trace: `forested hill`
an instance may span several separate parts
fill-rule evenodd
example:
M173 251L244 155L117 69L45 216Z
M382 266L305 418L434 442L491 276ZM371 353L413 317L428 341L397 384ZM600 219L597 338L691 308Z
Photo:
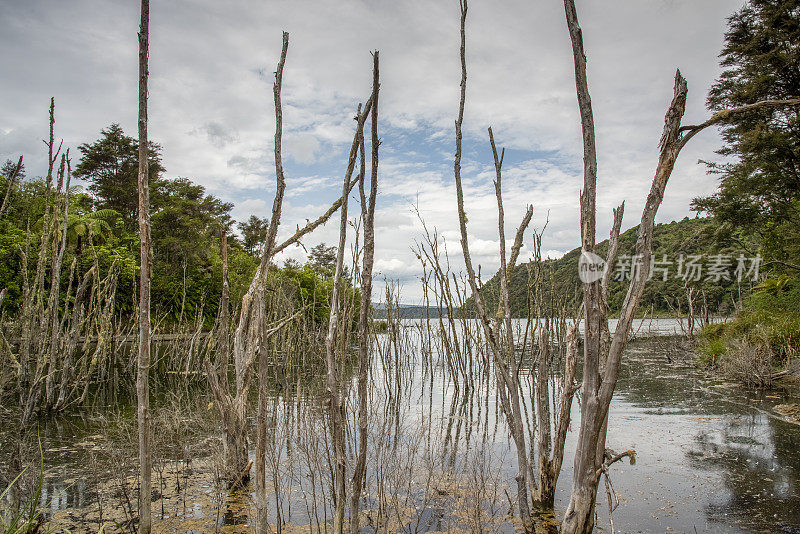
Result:
M740 292L746 293L753 284L749 275L738 285L736 271L741 254L747 258L743 265L746 270L752 268L751 255L736 245L719 239L716 234L717 223L711 218L686 218L680 221L656 225L654 231L653 255L657 268L647 286L639 308L639 313L671 314L676 310L686 313L690 289L696 313L702 313L706 308L710 314L731 314ZM542 263L544 284L542 302L545 312L565 305L569 311L577 309L582 297L578 269L580 248L576 248L557 260L547 260ZM519 265L512 274L509 290L512 310L515 317L525 317L530 302L534 300L531 286L534 279L535 265L531 263ZM614 269L616 275L621 269L629 273L638 230L638 225L620 235L620 248ZM628 285L628 281L611 281L609 303L612 315L619 312ZM482 287L482 294L492 310L497 308L499 289L499 278L497 274ZM598 245L598 254L606 258L608 243L607 239ZM667 272L667 281L663 280L665 268ZM697 268L688 265L700 265L699 274Z

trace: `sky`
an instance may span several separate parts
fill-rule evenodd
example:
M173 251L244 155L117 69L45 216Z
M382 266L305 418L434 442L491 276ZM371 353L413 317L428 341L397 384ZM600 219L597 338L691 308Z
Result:
M284 30L291 34L283 82L283 156L287 186L280 236L286 236L324 211L339 195L354 131L356 106L371 95L372 50L380 50L379 189L376 212L375 280L398 280L403 303L419 303L421 266L412 249L423 239L422 220L445 239L454 271L462 270L453 174L454 130L460 84L458 0L345 0L312 2L304 0L151 0L149 138L162 146L166 178L185 177L205 186L208 192L235 205L234 218L269 217L275 188L273 80ZM555 258L579 245L579 190L582 183L582 148L571 48L561 0L470 0L467 24L467 84L462 171L473 261L486 279L499 268L499 249L493 163L486 129L491 125L498 147L505 147L503 190L507 238L512 239L528 203L534 206L533 225L526 235L522 258L531 257L532 230L543 231L542 252ZM609 234L612 208L625 201L624 229L637 225L656 165L664 114L671 98L676 67L690 84L685 123L698 123L708 117L704 98L717 75L727 17L742 6L744 0L578 0L596 125L598 158L598 237ZM24 154L28 177L46 173L47 108L51 95L56 101L56 135L77 158L77 145L98 139L101 129L116 121L129 135L136 136L139 2L132 0L0 0L0 72L0 162ZM667 222L689 216L691 198L715 191L716 180L698 160L718 161L719 134L709 129L686 145L675 168L656 222ZM339 222L338 215L302 242L308 250L317 243L337 243ZM292 247L276 259L306 259L304 247ZM350 214L360 211L354 197Z

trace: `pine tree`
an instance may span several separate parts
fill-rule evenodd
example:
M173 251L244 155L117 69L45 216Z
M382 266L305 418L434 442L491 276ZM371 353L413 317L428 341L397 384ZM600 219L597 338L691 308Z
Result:
M693 209L711 213L729 230L757 238L766 256L786 262L800 263L800 245L791 245L800 242L800 117L800 106L779 108L764 108L732 118L721 131L725 145L717 152L723 156L736 158L734 162L717 165L710 164L710 170L720 176L719 190L711 196L694 199ZM746 6L729 18L724 47L720 55L723 72L709 92L707 105L713 111L749 104L766 99L788 99L800 96L800 1L750 0Z

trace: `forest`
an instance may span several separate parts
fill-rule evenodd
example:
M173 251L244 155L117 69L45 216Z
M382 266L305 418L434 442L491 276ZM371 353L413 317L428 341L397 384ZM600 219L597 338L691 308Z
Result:
M452 2L449 24L460 45L449 52L458 62L448 165L453 227L442 231L417 211L419 234L412 244L421 299L405 302L400 282L381 277L382 203L395 152L381 97L394 89L381 76L385 54L373 50L360 59L370 78L355 109L342 109L348 149L340 160L336 198L314 203L317 214L294 227L285 222L295 205L283 154L293 138L283 130L298 108L285 102L284 75L292 60L289 32L283 32L271 85L270 201L267 210L236 221L236 206L213 195L199 180L167 174L165 151L148 129L158 87L148 72L160 49L151 42L150 0L141 0L138 31L137 101L117 104L122 114L138 110L137 132L127 132L115 121L69 149L61 139L58 101L50 98L43 144L47 171L35 177L26 164L34 154L10 154L0 170L0 413L0 530L12 533L73 532L497 532L556 533L689 531L726 532L800 531L800 189L800 1L750 0L727 18L719 74L707 92L704 116L687 106L689 82L678 69L663 95L666 106L660 139L646 197L605 212L602 207L610 183L597 164L607 149L596 126L587 63L593 44L580 28L581 1L564 0L562 38L570 45L570 105L578 110L580 188L574 248L554 259L545 250L548 228L533 225L538 198L509 194L503 133L486 123L483 136L491 177L480 184L493 202L498 270L482 271L480 227L468 217L475 188L465 116L470 110L472 32L479 32L467 1ZM695 195L682 220L657 223L680 154L692 139L718 129L722 146L699 163L716 182L714 193ZM337 241L307 243L324 228L336 230ZM304 249L306 260L277 259L292 248Z

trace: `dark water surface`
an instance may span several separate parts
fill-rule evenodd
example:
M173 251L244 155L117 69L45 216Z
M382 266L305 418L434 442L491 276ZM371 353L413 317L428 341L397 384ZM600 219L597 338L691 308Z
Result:
M777 404L800 401L784 393L750 393L737 386L715 384L706 379L687 362L669 364L665 353L647 342L630 345L610 413L608 446L616 450L634 448L637 452L635 465L629 466L623 460L612 472L612 483L623 501L614 513L615 526L621 532L703 532L773 532L800 527L800 426L781 420L771 409ZM599 506L600 517L605 517L606 506Z

